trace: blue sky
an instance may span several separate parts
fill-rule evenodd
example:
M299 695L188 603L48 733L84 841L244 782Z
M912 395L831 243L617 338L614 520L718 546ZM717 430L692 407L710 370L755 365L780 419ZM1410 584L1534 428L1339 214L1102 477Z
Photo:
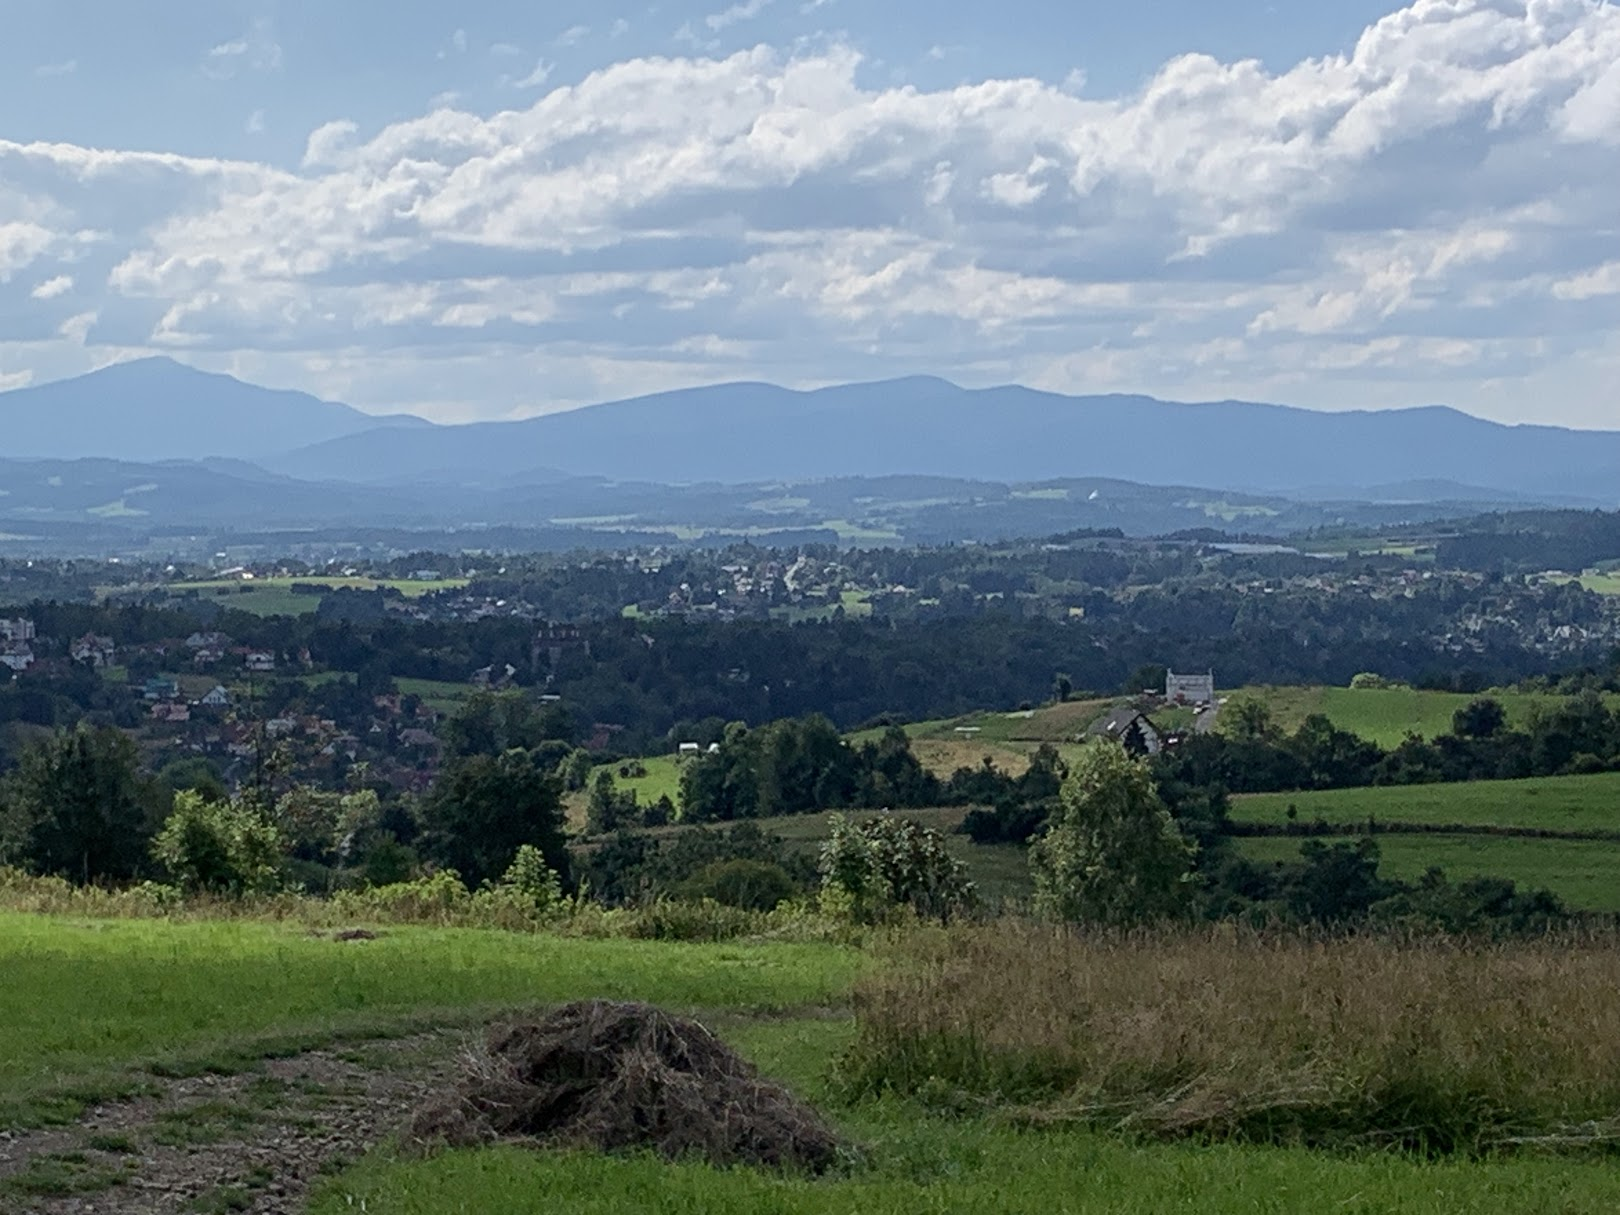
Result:
M679 385L745 378L801 385L925 372L976 385L1014 380L1065 391L1142 391L1185 399L1248 397L1343 409L1443 402L1503 420L1620 427L1620 189L1620 11L1597 0L1418 0L1413 5L1162 1L1124 5L1008 0L749 0L641 5L264 0L0 0L0 387L16 387L152 352L380 410L411 409L445 420L528 414Z

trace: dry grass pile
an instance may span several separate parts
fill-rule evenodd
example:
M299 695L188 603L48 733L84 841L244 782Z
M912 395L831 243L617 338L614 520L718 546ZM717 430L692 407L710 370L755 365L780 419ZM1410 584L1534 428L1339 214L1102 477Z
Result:
M666 1157L699 1156L717 1165L749 1164L820 1172L834 1163L841 1143L817 1113L783 1088L760 1077L756 1070L704 1027L644 1004L589 1001L566 1005L541 1020L512 1023L492 1030L485 1048L472 1056L455 1091L417 1116L410 1130L416 1141L468 1146L506 1138L608 1151L650 1148Z
M843 1071L856 1094L890 1090L1148 1133L1318 1143L1382 1143L1433 1152L1477 1151L1527 1143L1558 1147L1620 1144L1620 943L1609 936L1496 944L1309 938L1217 928L1133 935L1094 935L1007 920L914 934L889 944L891 955L857 990L858 1034Z

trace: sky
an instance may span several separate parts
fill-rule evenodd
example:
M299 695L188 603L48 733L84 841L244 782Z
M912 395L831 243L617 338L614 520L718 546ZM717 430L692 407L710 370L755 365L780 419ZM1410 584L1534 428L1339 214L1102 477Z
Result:
M1356 0L1140 0L1128 5L1077 0L662 0L658 3L371 0L0 0L0 389L26 386L151 353L384 412L406 409L442 421L519 417L692 384L759 379L798 387L928 373L973 386L1017 382L1068 393L1139 392L1183 400L1242 398L1338 409L1445 404L1501 421L1620 429L1620 7L1593 0L1421 0L1403 9Z

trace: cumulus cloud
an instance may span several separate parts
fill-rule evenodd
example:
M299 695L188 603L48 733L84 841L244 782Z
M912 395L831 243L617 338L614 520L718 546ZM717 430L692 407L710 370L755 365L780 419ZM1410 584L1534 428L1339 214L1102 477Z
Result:
M739 22L751 20L757 17L772 4L774 0L744 0L722 11L708 15L703 21L710 31L717 32Z
M30 294L31 298L42 301L56 298L73 289L74 279L68 275L59 275L42 282L34 288Z
M340 120L312 132L300 170L66 147L0 145L0 228L0 280L62 249L63 232L98 232L97 312L80 338L280 361L331 395L430 392L434 399L480 399L489 413L542 408L682 382L748 376L798 382L926 370L974 381L1016 379L1065 390L1123 386L1181 396L1263 395L1334 406L1453 399L1466 407L1512 411L1511 388L1581 356L1611 357L1620 309L1620 237L1613 228L1620 10L1589 0L1420 0L1368 28L1350 53L1305 61L1283 71L1192 54L1174 58L1130 96L1085 99L1074 86L1000 78L933 91L865 84L860 56L845 46L622 61L550 91L545 62L522 84L544 90L528 107L482 116L446 108L369 133ZM1589 405L1564 398L1568 418L1603 422L1596 387ZM754 0L704 22L713 31L759 12Z

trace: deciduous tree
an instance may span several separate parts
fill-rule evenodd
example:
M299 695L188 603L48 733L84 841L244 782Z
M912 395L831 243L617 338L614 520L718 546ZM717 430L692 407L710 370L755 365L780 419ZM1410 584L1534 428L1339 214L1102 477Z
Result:
M1146 766L1111 740L1095 740L1087 744L1072 765L1045 835L1031 845L1030 862L1035 883L1037 912L1054 919L1112 926L1130 925L1183 914L1190 904L1192 851L1158 795Z

